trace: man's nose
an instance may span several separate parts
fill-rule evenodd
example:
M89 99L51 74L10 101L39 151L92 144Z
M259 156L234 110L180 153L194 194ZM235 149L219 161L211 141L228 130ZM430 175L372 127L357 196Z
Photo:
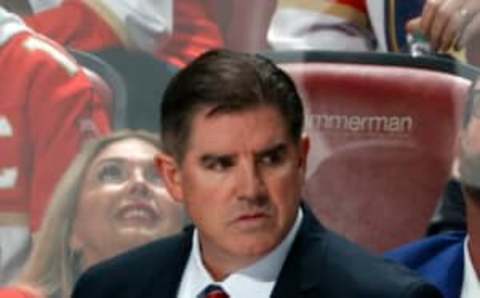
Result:
M255 164L244 164L239 170L238 184L239 198L244 199L253 200L257 200L265 195L265 186L264 179L261 173L258 168Z

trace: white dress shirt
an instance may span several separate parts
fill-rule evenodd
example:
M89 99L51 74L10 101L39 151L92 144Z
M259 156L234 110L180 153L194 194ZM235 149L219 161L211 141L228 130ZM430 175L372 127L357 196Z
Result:
M467 236L464 242L464 267L463 282L461 292L461 298L476 298L480 297L480 281L478 276L474 268L468 246L469 241L469 237Z
M231 298L238 298L253 297L258 298L269 298L281 269L300 227L303 216L303 211L299 209L295 222L291 229L285 238L275 249L255 263L249 266L231 274L221 282L215 282L205 267L201 257L198 234L197 230L194 231L192 249L183 274L177 297L180 298L196 298L208 285L213 284L220 285Z

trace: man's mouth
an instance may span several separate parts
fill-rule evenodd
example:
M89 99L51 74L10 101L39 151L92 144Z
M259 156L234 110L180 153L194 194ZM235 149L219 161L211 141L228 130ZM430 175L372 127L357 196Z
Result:
M267 217L266 213L262 212L256 212L258 213L254 213L244 214L242 215L237 218L237 221L249 221L261 219Z
M250 230L255 230L262 227L270 217L268 213L264 212L254 212L250 213L244 213L239 215L234 221L234 226L235 226L241 230L247 231Z

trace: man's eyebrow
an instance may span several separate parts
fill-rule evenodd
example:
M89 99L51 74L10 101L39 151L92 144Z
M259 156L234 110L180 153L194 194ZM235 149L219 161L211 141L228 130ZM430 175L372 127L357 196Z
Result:
M205 163L214 161L223 160L231 160L235 158L236 157L232 154L222 154L209 153L202 155L199 159L201 163ZM255 156L259 156L259 157L267 155L274 153L283 152L287 150L287 144L285 143L280 143L264 149L256 153Z
M281 144L277 144L262 150L257 153L256 156L263 156L271 154L280 152L281 153L286 151L287 149L287 144L285 143L279 143Z
M213 162L211 161L225 160L232 159L233 157L233 155L229 154L219 154L207 153L209 154L202 155L200 158L200 162L202 163Z

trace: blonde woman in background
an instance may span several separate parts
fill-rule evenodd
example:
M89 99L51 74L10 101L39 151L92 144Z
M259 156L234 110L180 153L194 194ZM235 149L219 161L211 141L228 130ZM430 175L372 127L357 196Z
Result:
M34 248L20 278L14 287L0 291L0 297L46 297L51 298L70 297L74 282L83 271L100 261L160 237L165 237L180 231L185 222L185 216L180 206L171 199L156 171L153 158L158 149L158 139L152 135L144 132L125 131L113 134L107 137L88 143L74 161L57 186Z

